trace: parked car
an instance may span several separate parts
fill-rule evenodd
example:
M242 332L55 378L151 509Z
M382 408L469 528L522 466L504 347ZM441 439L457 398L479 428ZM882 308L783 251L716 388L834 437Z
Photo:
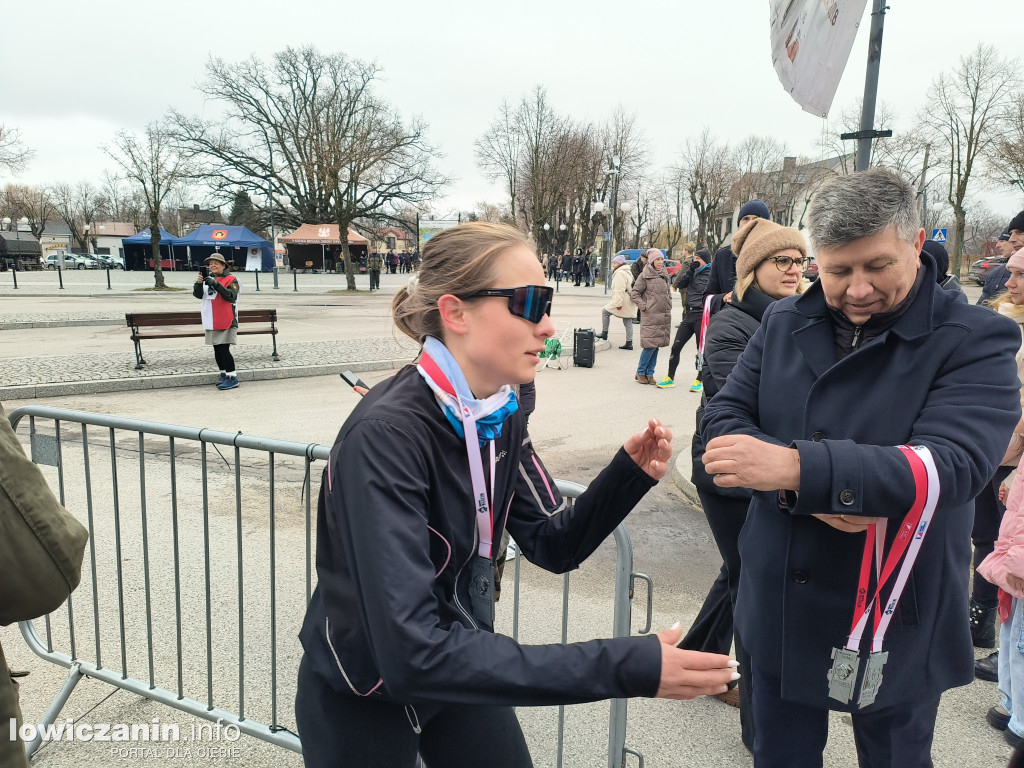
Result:
M993 267L1006 264L1007 259L1000 256L991 256L974 261L969 270L968 278L972 280L979 286L983 286L988 275Z
M647 249L624 249L619 251L616 255L623 255L631 262L639 258ZM665 253L664 248L661 252Z
M681 269L681 262L676 260L669 259L665 259L664 264L665 270L668 275L674 277Z
M803 272L803 275L805 279L811 282L817 280L819 273L818 266L815 259L812 255L809 259L808 265Z
M48 254L45 258L42 263L45 268L50 269L87 269L99 268L99 265L86 255L61 252Z
M123 264L115 257L104 254L96 254L89 257L97 263L98 268L105 269L123 269Z

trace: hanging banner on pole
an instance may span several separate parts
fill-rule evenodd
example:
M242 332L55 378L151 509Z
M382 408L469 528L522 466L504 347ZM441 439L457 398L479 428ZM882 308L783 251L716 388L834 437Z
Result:
M827 116L847 62L868 0L771 0L770 24L773 64L784 88L805 111L821 117Z

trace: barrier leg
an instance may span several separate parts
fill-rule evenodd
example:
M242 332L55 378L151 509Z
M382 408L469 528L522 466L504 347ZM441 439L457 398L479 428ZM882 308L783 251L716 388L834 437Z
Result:
M39 724L39 732L45 727L54 724L61 711L77 684L84 677L79 663L73 663L70 668L68 676L57 695L45 713ZM26 755L30 758L42 743L42 735L37 732L35 738L26 744Z

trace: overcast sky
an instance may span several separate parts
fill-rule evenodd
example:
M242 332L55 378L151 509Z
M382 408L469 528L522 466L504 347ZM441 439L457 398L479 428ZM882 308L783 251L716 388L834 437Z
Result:
M603 120L619 105L640 115L657 169L673 164L682 143L707 125L721 137L735 142L752 133L771 134L786 142L790 154L815 156L824 121L802 111L783 90L770 61L768 0L587 2L525 0L503 3L352 2L181 0L170 4L55 0L9 6L0 54L0 122L20 127L26 143L37 152L31 166L17 181L38 184L99 180L103 170L113 166L99 148L120 128L139 130L172 107L216 118L217 103L206 103L194 88L211 53L230 61L304 44L377 62L384 69L380 90L404 115L419 114L429 123L429 138L446 153L439 166L455 179L435 213L472 209L479 200L502 201L502 192L482 178L473 161L473 141L485 131L503 99L517 100L539 83L547 87L553 107L581 118ZM1018 49L1024 13L1020 0L986 0L968 4L946 0L891 0L886 22L879 95L900 113L895 131L912 120L933 77L983 41L1008 54ZM863 87L869 19L866 13L832 109L834 114L860 97ZM985 197L995 211L1011 215L1022 205L1021 195L1009 189L986 192Z

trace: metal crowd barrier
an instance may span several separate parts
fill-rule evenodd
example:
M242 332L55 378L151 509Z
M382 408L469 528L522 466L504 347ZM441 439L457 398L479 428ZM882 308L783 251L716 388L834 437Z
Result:
M300 649L297 634L314 585L315 513L311 496L320 488L312 466L329 458L330 447L39 406L14 409L9 418L15 430L27 419L32 460L43 469L61 502L87 525L90 536L80 587L58 611L44 617L42 637L33 621L19 623L23 638L36 655L70 670L39 726L54 724L77 683L86 676L206 720L236 726L238 731L298 753L302 750L291 718ZM633 554L628 532L622 524L614 532L616 553L611 636L631 634L631 603L636 579L647 582L647 619L641 634L650 631L652 587L649 577L632 572ZM511 616L506 614L506 601L498 602L499 632L511 621L511 635L518 640L534 624L520 616L522 603L530 598L531 587L521 590L524 572L542 572L523 563L513 545L502 594L513 593ZM626 746L627 701L614 699L608 708L608 768L625 766L628 755L644 758ZM562 581L560 642L569 642L570 573ZM563 766L566 707L557 707L556 765ZM571 504L586 487L558 480L558 488ZM41 746L41 735L27 745L29 756Z

